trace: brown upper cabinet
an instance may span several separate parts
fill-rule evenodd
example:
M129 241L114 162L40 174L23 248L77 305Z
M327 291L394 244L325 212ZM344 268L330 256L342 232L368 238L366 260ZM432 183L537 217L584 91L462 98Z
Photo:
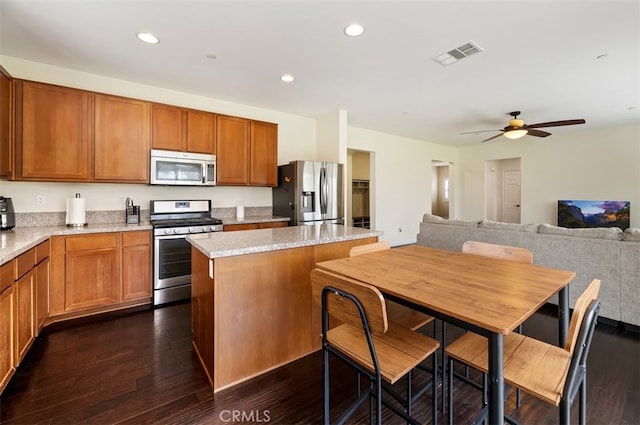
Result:
M16 100L15 109L16 122L15 126L16 170L15 178L20 180L90 181L93 155L91 142L92 104L92 94L86 91L32 82L16 80L14 83Z
M9 178L12 176L12 169L13 157L12 146L13 124L13 86L12 79L9 73L0 66L0 177Z
M150 104L143 101L107 95L95 94L94 103L94 149L95 153L94 172L94 181L115 182L128 182L149 183L149 138Z
M216 140L217 162L217 185L225 185L277 186L277 124L256 121L235 117L217 115L217 135Z
M216 163L217 161L216 182L219 185L248 185L249 181L249 151L250 129L250 121L242 118L227 116L217 115L217 124L216 149L217 154Z
M257 121L185 108L18 79L13 80L3 71L0 78L2 116L0 132L0 177L17 180L140 183L149 183L149 149L156 149L213 154L217 156L217 184L241 186L277 186L277 124Z
M216 134L216 115L213 113L160 104L152 104L152 148L176 151L182 151L198 153L215 154L216 150L215 138Z
M251 126L250 149L250 179L249 184L256 186L277 186L277 125L270 123L252 121Z

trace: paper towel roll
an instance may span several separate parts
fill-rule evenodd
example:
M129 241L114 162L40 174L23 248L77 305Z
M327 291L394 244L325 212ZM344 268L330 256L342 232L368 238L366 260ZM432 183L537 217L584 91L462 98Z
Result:
M85 198L75 197L77 198L67 198L67 209L66 224L69 226L82 226L86 225L85 208Z

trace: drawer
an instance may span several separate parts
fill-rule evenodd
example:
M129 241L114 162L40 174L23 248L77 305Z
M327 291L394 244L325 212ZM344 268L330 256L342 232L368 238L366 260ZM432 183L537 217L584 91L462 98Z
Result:
M48 240L44 242L35 247L36 253L36 264L40 263L41 261L50 256L50 241Z
M118 246L117 241L117 233L104 233L102 234L76 236L67 236L65 242L65 249L67 252L76 251L116 248Z
M288 226L288 222L282 221L275 221L273 222L264 222L259 224L259 228L261 229L268 228L273 228L286 227Z
M0 294L7 288L13 284L14 280L14 259L0 266Z
M151 231L132 231L130 232L123 232L122 235L123 246L151 245Z
M28 251L24 253L17 257L16 261L15 272L15 280L17 280L33 268L36 263L36 251L34 247Z
M222 229L226 232L231 231L240 231L245 230L258 229L259 227L260 226L256 223L257 224L253 224L249 223L251 224L234 224L224 225Z

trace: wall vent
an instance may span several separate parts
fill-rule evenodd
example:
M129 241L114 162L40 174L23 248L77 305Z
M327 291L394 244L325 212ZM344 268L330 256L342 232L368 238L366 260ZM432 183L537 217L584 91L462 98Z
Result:
M443 66L447 66L460 60L475 54L478 53L483 52L483 49L474 42L470 41L456 48L444 53L443 53L431 58L436 62Z

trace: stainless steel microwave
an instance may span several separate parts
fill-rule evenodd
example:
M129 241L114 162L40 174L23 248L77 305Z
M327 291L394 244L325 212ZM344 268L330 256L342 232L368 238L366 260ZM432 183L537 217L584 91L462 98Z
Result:
M158 150L152 149L150 159L150 184L157 185L209 186L214 186L216 183L216 156L209 154L190 153L175 151Z

